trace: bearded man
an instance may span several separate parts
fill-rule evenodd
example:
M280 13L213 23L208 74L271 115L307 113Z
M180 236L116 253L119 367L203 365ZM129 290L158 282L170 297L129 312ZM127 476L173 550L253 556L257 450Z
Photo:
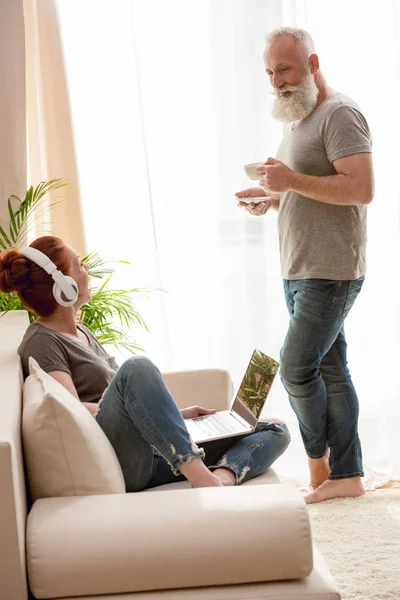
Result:
M358 432L358 399L347 364L344 322L362 287L366 268L366 236L367 206L374 197L374 181L371 150L371 138L367 122L354 101L329 87L319 67L319 60L310 34L302 29L282 28L268 35L264 55L265 69L274 90L273 116L285 123L283 138L275 158L269 158L259 169L261 186L237 192L238 204L254 215L262 216L271 208L278 210L278 225L282 274L286 302L290 317L289 327L281 352L281 378L297 417L310 468L310 486L306 503L318 502L335 497L356 497L364 494L362 455ZM241 202L239 198L265 196L266 200L257 204Z

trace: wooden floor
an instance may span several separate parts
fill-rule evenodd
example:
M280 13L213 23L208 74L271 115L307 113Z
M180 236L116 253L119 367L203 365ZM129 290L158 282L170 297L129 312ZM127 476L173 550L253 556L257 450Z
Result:
M394 481L391 481L387 484L381 488L379 489L392 488L400 488L400 481L392 480Z
M377 494L380 495L387 495L393 493L399 493L400 489L400 481L392 480L387 484L381 487L376 490L370 491L366 491L366 494L371 495Z

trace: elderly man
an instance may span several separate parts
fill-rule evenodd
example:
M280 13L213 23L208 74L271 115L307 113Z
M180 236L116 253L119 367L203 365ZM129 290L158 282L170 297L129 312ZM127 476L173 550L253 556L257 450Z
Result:
M282 274L286 301L290 316L290 323L281 353L281 378L297 417L310 468L310 487L305 502L318 502L335 497L356 497L364 494L361 478L363 474L362 457L358 431L358 400L347 365L344 321L362 288L366 266L366 232L367 206L374 196L374 182L371 152L371 138L367 123L355 102L329 87L320 69L312 38L305 30L282 28L268 35L264 56L265 70L274 89L273 115L286 123L276 158L269 158L258 170L260 174L260 187L247 189L237 193L239 204L253 215L263 216L270 208L277 210ZM259 203L245 203L239 199L265 195L266 200Z

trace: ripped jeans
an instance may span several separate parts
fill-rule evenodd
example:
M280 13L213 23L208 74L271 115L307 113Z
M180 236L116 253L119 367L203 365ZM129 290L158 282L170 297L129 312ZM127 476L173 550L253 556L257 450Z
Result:
M127 360L116 373L104 394L96 418L116 452L124 476L127 492L133 492L160 485L185 480L179 469L184 463L196 457L204 458L204 462L211 470L221 467L229 469L236 474L236 483L240 484L265 472L287 447L290 441L290 436L286 425L273 422L260 422L254 433L238 438L232 438L204 443L202 449L192 442L180 412L165 383L160 372L152 362L145 357L134 357Z

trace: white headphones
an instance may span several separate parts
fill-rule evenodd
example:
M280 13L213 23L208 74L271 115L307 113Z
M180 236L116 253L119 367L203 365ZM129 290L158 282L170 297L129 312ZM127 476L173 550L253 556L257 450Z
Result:
M54 281L53 290L52 289L53 295L58 304L64 307L71 307L77 300L79 291L78 286L74 279L61 273L53 262L42 252L32 247L19 248L19 252L24 256L45 270L51 276Z

